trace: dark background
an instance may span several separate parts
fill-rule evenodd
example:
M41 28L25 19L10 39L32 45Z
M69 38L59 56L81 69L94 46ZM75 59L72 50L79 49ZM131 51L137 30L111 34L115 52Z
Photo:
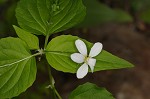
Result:
M83 0L87 8L87 15L85 19L81 24L76 26L76 27L57 34L52 35L51 38L63 34L69 34L76 35L89 41L94 43L99 41L103 43L104 49L119 57L120 57L134 64L135 66L134 68L126 69L115 70L103 71L96 72L92 74L90 73L84 78L82 80L78 80L74 74L68 74L61 72L57 71L53 69L53 75L56 82L56 88L60 93L63 99L67 99L69 93L77 87L77 86L86 82L91 82L96 84L100 87L104 87L116 97L116 99L150 99L150 93L149 95L150 89L150 1L148 0L98 0L100 1L92 0ZM32 87L30 87L27 91L23 93L19 96L12 99L49 99L49 90L45 88L48 84L48 77L47 68L43 65L45 61L43 56L41 62L36 61L39 63L37 67L38 71L37 78ZM6 37L10 36L17 37L13 29L12 24L17 25L15 14L15 8L18 0L0 0L0 38ZM42 43L44 36L39 36Z

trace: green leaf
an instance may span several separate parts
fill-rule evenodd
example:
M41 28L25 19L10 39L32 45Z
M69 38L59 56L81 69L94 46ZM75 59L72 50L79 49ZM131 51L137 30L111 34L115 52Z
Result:
M101 3L97 0L84 0L84 3L87 9L87 13L85 19L79 26L82 27L86 27L96 25L102 24L108 22L130 22L132 21L132 17L126 12L122 10L119 10L113 9L102 3Z
M13 26L16 32L20 39L21 39L26 42L30 49L39 49L39 41L38 37L37 37L34 35L28 32L27 32L20 28L14 25Z
M24 29L32 33L39 35L48 35L65 30L72 27L78 23L84 18L85 14L85 8L82 2L82 0L20 0L16 9L16 15L19 25Z
M30 50L29 50L27 45L23 41L18 38L15 38L10 37L6 38L0 39L0 98L11 98L17 96L21 93L23 92L32 85L35 80L36 76L36 62L34 57L33 56L35 55L31 55Z
M79 39L78 37L69 35L63 35L55 38L50 42L49 43L46 49L47 53L46 52L46 57L50 65L57 70L65 72L76 73L77 69L82 65L80 64L78 64L72 61L70 57L71 54L76 53L78 52L76 47L75 44L75 40ZM99 55L95 57L97 60L96 65L94 71L106 70L110 69L114 69L127 68L132 67L134 66L130 63L122 59L115 56L104 50L99 54ZM93 45L93 44L85 40L83 41L86 43L88 51L89 53L89 51Z
M69 99L114 99L116 98L113 98L112 94L110 93L104 88L97 87L95 84L90 83L86 83L82 85L81 85L78 87L70 94Z

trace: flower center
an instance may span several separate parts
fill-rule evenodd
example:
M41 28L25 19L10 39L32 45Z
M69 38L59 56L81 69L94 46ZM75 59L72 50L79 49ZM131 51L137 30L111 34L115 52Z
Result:
M88 63L88 61L90 57L89 56L85 56L84 61L87 65Z

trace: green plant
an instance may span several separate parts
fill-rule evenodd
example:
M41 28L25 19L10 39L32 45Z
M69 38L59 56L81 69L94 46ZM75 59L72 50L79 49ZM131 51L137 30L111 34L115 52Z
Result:
M55 87L55 81L51 73L51 67L59 71L71 73L76 73L78 69L81 65L80 63L76 63L70 59L72 54L81 51L78 45L75 45L75 41L79 39L87 46L87 51L89 52L93 45L93 44L87 41L76 36L68 35L63 35L53 38L49 43L49 37L53 34L65 30L74 26L83 20L86 14L86 9L81 0L24 0L20 0L17 6L16 11L16 15L18 23L20 27L14 26L14 28L19 38L9 37L0 39L0 98L11 98L17 96L31 86L35 80L37 71L35 56L41 56L45 55L48 62L50 64L48 72L49 72L50 83L48 88L50 88L54 93L51 99L61 99L61 97L57 91ZM132 64L122 59L117 57L102 49L101 43L95 43L99 45L92 49L97 49L98 51L96 55L89 57L90 56L85 56L84 60L92 59L91 57L95 58L93 66L88 63L91 69L89 72L93 72L103 70L116 69L132 67L134 66ZM84 99L85 96L88 99L92 99L88 97L91 93L93 96L91 97L101 97L101 99L113 99L112 95L103 88L99 88L92 84L89 83L79 86L70 96L69 99ZM45 35L45 43L43 48L39 48L39 38L35 35ZM38 52L32 55L31 50L35 50ZM88 71L82 76L78 78L83 78ZM82 44L80 47L83 48ZM80 73L82 70L80 68Z

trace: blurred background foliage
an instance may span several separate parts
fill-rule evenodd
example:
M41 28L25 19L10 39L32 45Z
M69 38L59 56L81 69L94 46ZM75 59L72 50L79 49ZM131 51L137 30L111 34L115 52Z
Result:
M87 8L87 14L84 21L82 22L74 28L61 33L62 34L68 34L77 35L88 40L92 42L101 41L104 43L104 48L109 51L132 62L136 65L135 69L129 70L123 70L120 72L113 71L105 72L107 71L95 73L91 78L91 74L83 80L78 81L74 75L70 74L66 74L53 70L53 74L56 81L56 87L63 97L63 99L67 99L69 92L75 88L80 84L84 82L89 81L93 82L100 86L104 86L112 92L117 99L150 99L150 97L148 89L150 89L150 79L145 77L150 73L149 69L150 61L149 63L150 55L149 50L150 50L149 46L150 38L149 40L150 34L150 0L82 0ZM48 86L48 77L46 65L43 57L41 61L38 65L38 70L37 79L32 87L18 97L12 99L48 99L50 94L48 89L45 88ZM0 0L0 38L11 36L16 36L12 25L18 25L15 17L15 10L18 0ZM39 36L41 41L43 42L43 36ZM146 83L148 85L141 85ZM138 86L139 89L134 88ZM139 72L139 75L135 74ZM100 76L96 75L100 73ZM97 79L101 79L98 82ZM140 85L145 87L139 87ZM129 91L131 87L132 91ZM128 94L130 93L135 92L132 94ZM56 36L57 34L53 35ZM125 88L125 93L124 91Z
M150 1L148 0L83 0L83 1L87 8L87 16L86 16L84 21L79 25L76 27L86 27L95 26L100 24L104 24L112 22L119 23L140 22L138 21L148 24L150 23ZM17 22L15 16L15 10L17 3L18 0L0 0L0 37L10 36L11 35L15 35L12 25L12 24L17 25Z
M76 27L89 27L112 22L119 23L127 23L131 22L140 21L149 24L150 22L150 1L148 0L83 0L84 3L87 8L87 14L84 21L79 25ZM14 31L12 25L12 24L17 25L17 22L15 16L15 10L17 3L18 0L0 0L0 37L5 37L5 35L10 36L10 35L14 35Z

